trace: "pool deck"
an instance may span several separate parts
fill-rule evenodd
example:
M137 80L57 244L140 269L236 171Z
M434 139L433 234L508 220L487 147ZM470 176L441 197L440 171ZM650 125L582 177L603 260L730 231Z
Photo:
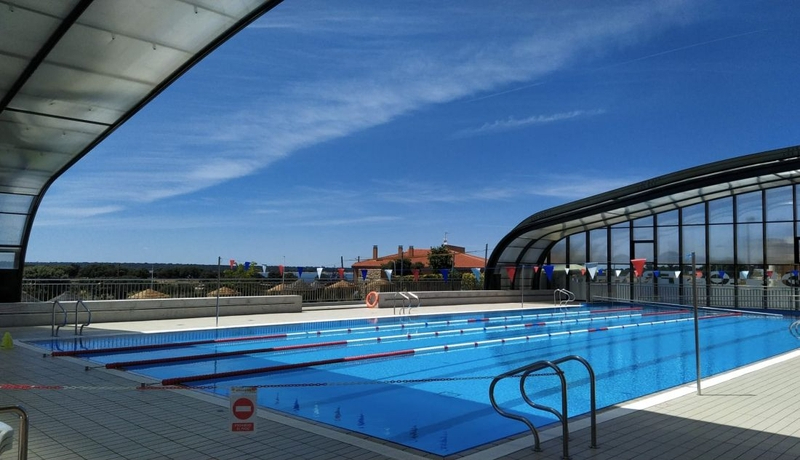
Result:
M259 408L256 434L230 433L229 400L191 390L140 390L140 383L151 383L145 378L104 368L85 370L87 362L74 358L53 358L20 341L50 337L50 327L0 328L0 335L9 331L15 340L14 349L0 351L0 406L21 405L30 417L28 459L362 459L438 459L442 457L385 442L355 432L340 430ZM698 395L694 383L602 411L598 416L598 448L590 449L590 432L586 419L570 421L569 453L572 459L800 459L800 349L791 353L702 381L702 395ZM542 432L542 452L532 452L533 438L529 433L444 459L560 459L563 453L560 425ZM338 308L305 308L303 313L221 317L219 327L382 316L392 316L392 309ZM89 326L83 333L87 336L214 327L216 318L101 324ZM520 308L520 303L421 308L411 314ZM0 413L0 421L17 428L18 418L10 413ZM13 448L0 456L0 460L17 459L17 439ZM62 338L73 337L72 329L62 330ZM24 385L45 386L33 390Z

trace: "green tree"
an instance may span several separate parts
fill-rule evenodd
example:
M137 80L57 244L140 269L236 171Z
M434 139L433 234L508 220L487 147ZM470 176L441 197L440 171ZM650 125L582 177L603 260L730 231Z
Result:
M442 245L437 247L431 247L428 257L429 266L434 269L450 269L453 265L453 254L446 246Z
M24 278L31 279L65 279L69 277L68 273L69 267L54 265L36 265L32 266L26 266L24 269Z
M410 259L395 259L394 262L390 261L380 266L383 269L393 269L393 275L400 275L401 272L405 274L410 273L413 266Z

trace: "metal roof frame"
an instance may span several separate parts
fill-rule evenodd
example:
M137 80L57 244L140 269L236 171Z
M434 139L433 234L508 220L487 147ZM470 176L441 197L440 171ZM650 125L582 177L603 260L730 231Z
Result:
M571 235L598 228L602 228L648 216L749 191L762 190L800 182L800 145L724 160L668 174L539 212L524 220L501 239L488 260L487 269L490 273L500 274L503 266L542 265L553 245ZM490 276L486 276L484 285L494 287Z
M62 0L55 2L16 0L12 3L0 0L0 29L4 30L4 39L0 44L0 303L19 301L26 251L35 216L46 192L54 181L193 66L242 29L279 4L283 0L241 0L226 2L210 0L143 0L136 2L125 0Z

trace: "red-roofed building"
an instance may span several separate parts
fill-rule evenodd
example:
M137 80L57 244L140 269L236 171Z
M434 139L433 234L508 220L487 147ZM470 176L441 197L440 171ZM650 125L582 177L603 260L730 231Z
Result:
M428 256L431 251L430 249L415 249L412 245L405 252L402 245L398 246L398 251L394 254L382 256L378 256L378 247L376 244L373 248L373 254L372 259L360 261L352 265L354 270L367 269L379 269L387 264L391 264L393 261L408 260L411 264L420 263L428 268ZM453 254L454 261L453 268L460 270L469 270L473 268L483 269L485 266L485 258L465 253L465 248L448 244L443 245Z

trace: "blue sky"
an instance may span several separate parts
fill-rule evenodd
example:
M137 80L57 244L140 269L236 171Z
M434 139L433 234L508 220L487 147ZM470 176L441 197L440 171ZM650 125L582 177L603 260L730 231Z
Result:
M447 241L482 256L519 222L538 211L657 176L717 160L799 144L800 4L794 1L532 1L363 1L286 0L189 71L54 183L38 211L26 256L28 262L65 261L180 263L216 263L218 257L269 264L332 266L370 257L375 244L383 255L396 252L398 245L428 248Z

